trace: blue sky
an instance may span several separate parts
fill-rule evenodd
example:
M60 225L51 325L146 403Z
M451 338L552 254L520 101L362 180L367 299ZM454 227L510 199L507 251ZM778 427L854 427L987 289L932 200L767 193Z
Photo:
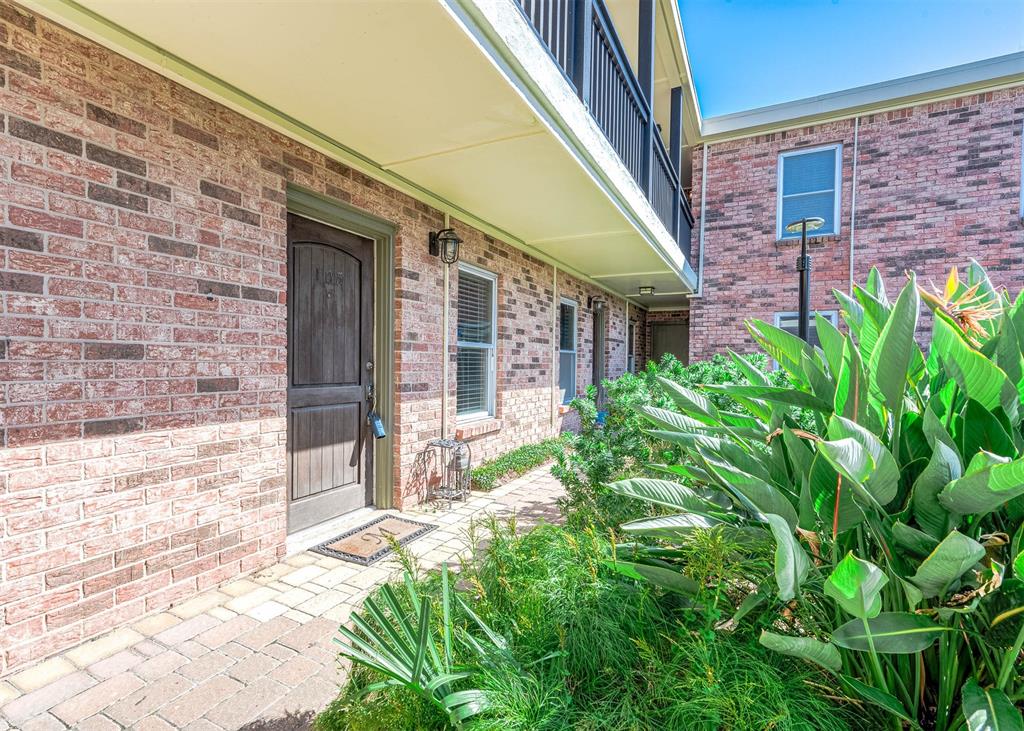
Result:
M704 117L733 112L808 97L1024 50L1024 0L678 0L697 94Z

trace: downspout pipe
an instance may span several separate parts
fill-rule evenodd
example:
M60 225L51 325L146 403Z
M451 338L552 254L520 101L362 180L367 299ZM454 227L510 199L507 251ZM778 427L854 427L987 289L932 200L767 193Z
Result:
M450 302L449 265L442 262L443 272L442 299L442 381L441 404L441 438L445 439L448 435L449 382L450 352L449 354L450 342L449 326L450 320ZM444 213L444 228L450 228L450 218L448 213Z
M860 116L856 116L854 122L853 160L852 170L850 225L848 290L852 296L854 281L855 228L856 222L856 203L859 148L859 124Z
M706 209L706 196L708 184L708 159L710 155L710 145L705 142L702 158L701 186L700 217L698 244L698 285L696 293L692 294L690 299L702 297L704 285L704 252Z

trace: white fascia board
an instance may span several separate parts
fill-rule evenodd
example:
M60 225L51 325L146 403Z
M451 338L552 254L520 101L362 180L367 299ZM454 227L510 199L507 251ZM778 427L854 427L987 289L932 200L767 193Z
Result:
M998 57L804 99L703 119L700 141L713 142L852 117L857 115L902 108L917 104L1024 84L1024 51Z

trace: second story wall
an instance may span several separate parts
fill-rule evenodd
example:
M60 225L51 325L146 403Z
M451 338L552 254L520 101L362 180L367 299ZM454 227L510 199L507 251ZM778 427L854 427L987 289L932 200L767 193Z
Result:
M699 359L730 349L748 353L754 346L742 322L753 317L771 322L779 315L796 311L798 278L795 269L799 239L777 240L779 157L788 152L840 145L838 233L814 239L810 251L813 258L811 308L820 311L837 310L832 288L849 291L851 272L854 282L863 282L871 265L878 266L891 293L903 286L905 269L917 270L923 284L940 283L951 265L965 266L973 257L988 269L996 285L1007 285L1013 293L1024 284L1024 222L1022 218L1021 128L1024 121L1024 86L813 126L719 143L695 150L693 199L695 218L692 247L697 258L701 217L704 224L703 296L691 300L691 359ZM703 156L708 155L706 191L702 177Z

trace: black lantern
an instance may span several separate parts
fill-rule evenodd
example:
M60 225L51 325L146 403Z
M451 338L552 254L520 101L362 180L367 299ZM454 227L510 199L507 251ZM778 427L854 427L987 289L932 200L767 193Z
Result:
M823 227L826 222L820 217L806 217L785 226L786 233L801 232L801 252L797 260L797 270L799 274L799 289L798 336L805 342L809 342L810 290L811 257L807 252L807 232L817 230Z
M458 261L459 255L459 247L462 241L452 228L446 228L439 231L429 233L429 253L433 256L439 256L444 263L450 265Z

